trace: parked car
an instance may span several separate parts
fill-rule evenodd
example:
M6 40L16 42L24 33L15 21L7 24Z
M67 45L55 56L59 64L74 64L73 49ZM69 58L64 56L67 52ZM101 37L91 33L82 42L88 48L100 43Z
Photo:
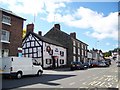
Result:
M71 62L71 67L70 65L71 70L84 69L84 64L83 66L82 62L81 62L75 61L77 62Z
M86 69L89 68L89 62L85 62L84 65L85 70Z
M98 67L98 61L93 61L90 63L90 67Z
M117 63L117 67L120 67L120 61L115 62Z
M107 64L111 65L111 59L105 59L106 62L107 60Z
M99 61L98 63L98 67L109 67L109 65L107 61L103 60L104 61Z

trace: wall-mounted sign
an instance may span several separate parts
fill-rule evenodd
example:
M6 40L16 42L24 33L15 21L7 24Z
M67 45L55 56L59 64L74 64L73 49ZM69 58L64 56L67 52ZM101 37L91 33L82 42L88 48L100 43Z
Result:
M55 52L58 52L58 48L57 49L56 47Z
M50 52L51 51L51 47L49 46L47 46L46 49L47 52Z

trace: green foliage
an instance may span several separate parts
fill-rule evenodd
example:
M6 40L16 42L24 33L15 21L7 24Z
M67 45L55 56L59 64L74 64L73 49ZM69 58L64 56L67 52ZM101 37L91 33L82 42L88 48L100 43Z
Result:
M120 48L116 48L113 50L109 50L109 51L104 53L104 57L108 57L112 55L112 52L118 52L120 56Z

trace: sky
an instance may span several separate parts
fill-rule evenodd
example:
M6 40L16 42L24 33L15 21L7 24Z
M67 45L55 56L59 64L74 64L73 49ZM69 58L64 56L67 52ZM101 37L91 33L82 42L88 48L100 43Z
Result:
M42 31L42 35L43 35L49 31L54 25L55 23L60 24L61 28L61 30L69 34L72 32L76 32L77 38L78 39L84 42L89 45L88 48L88 49L92 49L93 48L102 50L103 52L107 51L112 50L117 47L118 47L118 1L116 0L102 0L99 2L95 0L85 0L87 1L81 0L0 0L0 7L5 9L10 10L14 13L26 19L26 20L24 23L24 29L25 29L27 24L35 23L33 24L35 25L34 32L38 33L38 31Z

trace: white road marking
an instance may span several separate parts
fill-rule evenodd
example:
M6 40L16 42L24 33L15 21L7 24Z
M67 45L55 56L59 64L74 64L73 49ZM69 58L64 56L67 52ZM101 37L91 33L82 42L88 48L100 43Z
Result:
M103 82L98 86L102 87L105 83L106 82Z
M64 88L62 86L59 88Z
M112 87L112 84L114 83L108 82L106 86L105 84L105 87Z
M97 81L92 81L94 82L90 82L89 85L93 85L97 83Z
M84 85L88 82L84 82L81 84L85 84Z
M119 85L117 84L116 88L119 88Z
M96 86L102 83L100 82L98 82L94 85Z
M76 83L74 82L73 82L68 85L74 85Z
M101 77L100 79L97 80L101 80L105 77Z

